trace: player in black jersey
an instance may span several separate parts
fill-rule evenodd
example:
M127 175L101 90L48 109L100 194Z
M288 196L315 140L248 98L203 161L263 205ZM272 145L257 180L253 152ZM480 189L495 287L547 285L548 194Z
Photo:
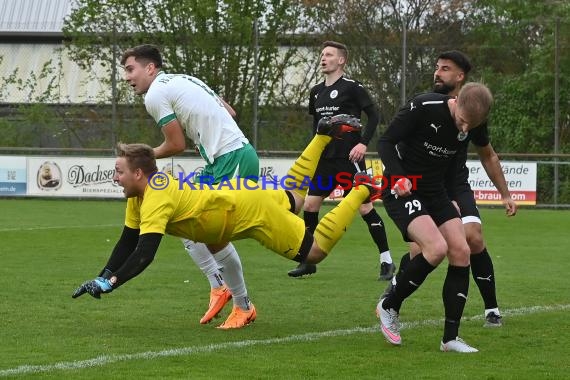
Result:
M402 107L378 142L378 151L385 167L384 176L387 185L383 192L384 205L388 213L400 230L405 240L417 242L421 250L398 279L393 292L380 300L377 307L382 332L389 342L397 345L401 344L399 329L399 311L403 301L418 288L429 274L447 256L449 264L442 294L445 312L445 327L440 347L441 351L478 352L458 337L459 326L468 293L469 281L469 249L458 210L453 204L448 194L454 179L457 154L467 143L468 137L483 144L485 137L478 127L487 119L492 103L492 95L487 87L477 82L464 85L456 99L446 95L432 93L419 95ZM393 179L400 176L409 177L393 186ZM411 176L418 179L412 185Z
M482 233L480 214L477 208L474 195L468 181L469 173L466 163L467 157L467 146L458 153L456 178L454 182L455 190L455 195L453 199L459 206L468 244L471 250L471 273L484 302L485 327L501 327L502 319L499 309L496 294L494 267L486 246ZM458 51L453 50L441 53L437 58L434 75L434 92L456 96L464 83L471 68L469 60L464 54ZM482 164L487 174L501 195L507 216L514 216L517 210L517 206L511 197L497 154L486 136L486 144L478 146L476 141L473 142ZM399 272L405 270L410 259L420 252L419 247L414 243L410 243L410 253L405 254L400 261ZM488 137L487 126L486 122L481 127L484 134ZM392 279L392 284L395 284L397 276ZM385 292L391 291L390 284Z
M346 45L333 41L325 41L323 45L320 62L321 71L325 76L325 80L310 89L309 112L313 117L313 134L315 134L318 121L323 117L332 116L340 114L348 114L360 118L363 111L367 117L367 123L363 134L357 132L344 134L342 139L336 139L328 145L321 157L303 208L306 227L313 233L318 223L319 213L323 201L339 184L337 174L345 173L351 177L357 171L355 163L359 166L360 170L365 170L365 154L367 150L367 146L372 138L380 121L380 116L377 106L361 83L346 77L344 70L348 57L348 51ZM383 221L374 208L371 202L362 205L359 211L367 226L380 254L380 280L391 280L396 269L390 253ZM298 277L316 272L316 265L301 263L287 274L292 277Z

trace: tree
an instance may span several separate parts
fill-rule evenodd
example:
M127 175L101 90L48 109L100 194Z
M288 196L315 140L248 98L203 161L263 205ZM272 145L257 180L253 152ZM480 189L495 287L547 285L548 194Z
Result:
M496 101L492 116L492 130L493 143L499 152L538 153L554 153L555 99L559 98L559 109L560 115L558 136L560 141L560 153L570 152L570 90L570 58L566 53L570 43L569 39L570 25L567 21L570 14L570 6L563 1L524 2L508 0L479 0L478 5L482 11L478 20L479 26L473 36L481 51L488 54L481 54L485 76L494 90ZM543 203L551 200L553 195L554 167L542 165L539 169L538 188L539 198ZM559 168L559 185L560 197L557 202L566 203L570 202L570 168L564 165ZM557 48L560 54L559 73L559 93L555 94L555 52ZM559 33L554 33L558 19Z
M475 21L477 25L470 37L473 46L477 43L478 49L475 63L480 69L481 75L494 91L496 100L495 108L492 113L494 145L502 152L553 152L554 130L554 30L556 16L566 21L570 15L570 7L562 2L525 2L502 0L479 0L478 5L480 11ZM560 94L561 114L561 146L568 146L568 115L570 115L570 94L568 90L570 57L564 55L560 63L561 73ZM570 24L564 21L560 34L562 46L569 46L568 35Z
M109 77L101 79L109 81L113 75L112 68L117 66L120 52L129 47L143 43L153 43L161 48L168 71L189 73L205 81L238 111L244 130L251 133L252 115L251 110L256 99L261 99L266 106L271 106L280 92L281 79L284 71L296 54L296 48L279 49L278 39L297 27L300 8L294 1L278 0L78 0L76 8L65 22L64 32L69 39L68 46L72 59L87 68L96 65L107 65ZM117 101L131 100L132 92L123 85L117 92ZM254 23L259 29L257 47L255 43ZM251 90L258 87L258 94Z
M320 31L323 39L335 39L348 45L350 54L347 72L365 84L376 99L386 122L394 115L405 99L419 92L428 91L431 87L434 59L438 52L453 48L462 48L465 33L461 31L464 21L462 14L469 11L471 2L456 0L449 2L443 2L434 0L414 1L382 0L352 0L336 2L314 0L305 2L312 22L308 29L315 32Z

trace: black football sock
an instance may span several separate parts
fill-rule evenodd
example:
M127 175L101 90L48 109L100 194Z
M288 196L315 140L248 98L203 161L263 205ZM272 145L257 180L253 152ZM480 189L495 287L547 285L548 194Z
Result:
M469 284L469 267L461 267L449 265L443 287L442 294L445 312L445 321L444 328L443 343L456 339L459 329L460 322L467 299Z
M410 262L411 259L410 252L407 252L407 253L403 255L400 261L400 263L397 274L398 275L404 272L408 266Z
M305 222L305 226L307 230L313 234L314 234L317 224L318 226L318 220L319 214L318 210L317 212L304 211L303 216L303 218Z
M379 252L380 253L388 251L389 249L385 227L383 221L374 208L367 214L362 216L368 227L370 234L378 248Z
M403 301L419 288L426 278L436 267L432 266L425 258L423 254L419 254L410 261L406 271L402 273L397 279L397 283L394 291L387 297L382 305L384 309L392 309L399 311Z
M471 254L470 258L472 275L479 290L485 305L485 309L493 309L498 307L496 296L496 289L493 263L490 256L486 248L479 254Z

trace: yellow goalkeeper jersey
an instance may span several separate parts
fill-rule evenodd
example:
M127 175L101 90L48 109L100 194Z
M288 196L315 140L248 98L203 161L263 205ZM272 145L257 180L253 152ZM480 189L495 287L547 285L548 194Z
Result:
M254 182L241 179L236 179L213 186L187 183L176 181L172 176L167 176L167 184L162 187L147 185L143 197L128 198L124 225L133 229L140 229L140 234L153 233L168 234L208 244L217 244L247 238L255 239L268 248L288 258L294 257L300 248L305 231L304 221L289 210L291 206L285 190L264 190Z

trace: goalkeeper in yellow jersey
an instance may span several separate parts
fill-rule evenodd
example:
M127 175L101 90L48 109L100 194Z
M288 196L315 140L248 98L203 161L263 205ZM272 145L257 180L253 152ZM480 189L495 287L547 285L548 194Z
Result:
M319 123L316 135L287 173L285 190L265 189L258 183L241 178L209 186L174 180L172 176L157 171L155 158L152 148L143 144L118 144L114 179L124 188L127 204L124 230L107 263L97 278L84 283L72 293L75 298L87 293L96 298L115 289L139 274L153 261L163 235L167 234L205 243L214 256L233 240L253 238L269 249L291 260L315 264L323 260L343 234L363 202L379 197L381 191L366 174L357 173L354 180L357 187L322 219L313 234L306 230L303 219L296 215L302 207L308 187L308 182L313 176L321 153L333 137L340 138L345 134L359 132L362 127L357 119L346 114L323 118ZM247 295L234 300L234 307L227 320L218 327L223 329L240 328L255 320L257 311ZM226 284L235 295L233 273L227 271L232 265L223 268ZM224 258L216 258L218 263L224 266Z

